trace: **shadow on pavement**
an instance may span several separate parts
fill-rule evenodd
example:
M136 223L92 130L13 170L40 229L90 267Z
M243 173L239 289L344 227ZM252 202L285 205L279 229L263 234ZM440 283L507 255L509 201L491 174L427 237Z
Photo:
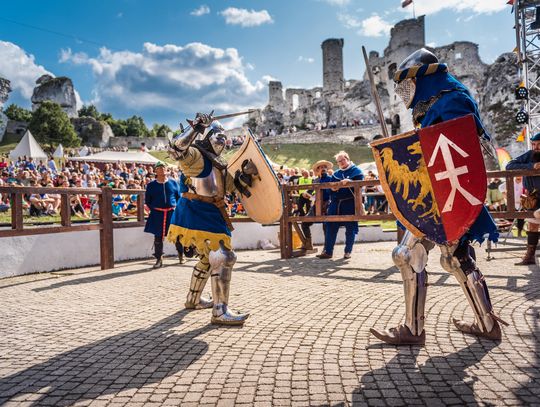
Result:
M385 400L386 405L409 405L413 404L434 405L461 405L474 406L479 405L475 398L473 387L477 378L468 374L465 370L477 363L492 349L498 345L488 341L479 341L454 353L442 356L431 357L422 365L416 364L420 348L407 346L398 348L398 354L383 367L369 372L361 377L361 384L352 394L352 406L369 405L379 405L381 399ZM384 348L392 345L378 344L369 348ZM486 407L486 401L480 404Z
M212 329L211 324L182 334L176 334L172 331L189 311L183 310L161 320L149 327L115 335L61 354L41 363L6 377L0 378L0 405L15 398L25 400L24 396L33 394L31 400L32 406L66 404L73 404L78 400L92 400L102 395L113 394L129 389L138 389L145 385L160 382L165 378L185 370L207 352L208 344L195 337Z

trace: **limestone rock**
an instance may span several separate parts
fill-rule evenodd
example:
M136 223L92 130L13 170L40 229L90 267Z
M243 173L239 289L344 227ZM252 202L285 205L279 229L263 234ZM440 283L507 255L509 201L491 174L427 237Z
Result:
M78 117L76 99L74 88L71 79L66 77L60 77L54 78L49 75L42 75L36 82L37 86L35 87L31 98L32 104L32 110L35 111L43 101L49 101L58 103L71 119Z
M71 121L77 133L82 140L82 144L98 147L105 147L109 145L109 141L111 137L114 137L111 127L106 122L97 120L91 117L83 117L79 118L72 118Z
M4 103L8 100L8 96L11 91L10 81L4 78L0 77L0 142L3 138L7 127L8 122L8 118L2 111Z

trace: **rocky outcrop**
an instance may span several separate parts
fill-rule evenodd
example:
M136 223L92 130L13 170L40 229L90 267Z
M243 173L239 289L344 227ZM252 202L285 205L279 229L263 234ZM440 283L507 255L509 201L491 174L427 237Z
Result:
M0 140L1 142L7 129L8 120L7 116L2 112L3 106L7 100L8 96L11 91L10 81L6 79L0 77Z
M482 95L479 100L482 118L487 129L494 138L496 145L506 148L513 157L524 152L524 143L516 143L515 140L523 126L517 125L515 121L515 114L519 111L521 104L515 97L513 92L520 82L517 71L517 55L513 53L507 53L500 55L493 64L489 66L486 72Z
M79 118L72 118L71 121L75 130L82 141L82 145L88 145L96 147L105 147L109 146L111 137L114 137L111 127L106 122L97 120L91 117L83 117Z
M60 77L54 78L49 75L42 75L36 82L37 86L35 87L31 98L32 104L32 110L35 111L43 101L49 101L58 103L70 118L74 118L78 117L77 110L77 106L75 92L71 79L66 77Z

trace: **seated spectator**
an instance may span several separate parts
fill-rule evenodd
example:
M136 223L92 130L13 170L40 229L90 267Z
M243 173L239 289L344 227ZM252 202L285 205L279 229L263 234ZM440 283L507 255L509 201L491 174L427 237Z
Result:
M499 188L503 181L499 179L495 179L490 183L488 184L486 200L487 205L489 210L494 211L502 211L506 210L506 205L505 198L503 193Z

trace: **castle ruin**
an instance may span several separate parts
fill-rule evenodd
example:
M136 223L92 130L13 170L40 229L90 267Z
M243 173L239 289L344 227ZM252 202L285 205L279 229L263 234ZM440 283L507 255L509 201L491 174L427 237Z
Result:
M398 134L413 129L411 115L394 91L393 76L400 62L417 49L424 47L435 53L440 61L448 64L450 72L468 87L473 97L478 101L482 117L489 132L494 136L497 145L507 147L512 154L523 147L512 142L518 130L513 117L519 106L513 96L514 88L519 82L515 55L511 53L503 54L491 65L485 64L479 56L478 45L472 42L461 41L434 48L425 45L425 20L423 15L417 18L400 21L391 29L389 42L382 55L375 51L369 52L369 60L382 105L386 124L392 134ZM279 134L292 127L304 130L318 130L322 122L324 128L330 123L378 123L375 106L372 102L367 71L361 80L344 78L343 65L343 54L344 40L332 38L322 42L322 86L309 89L284 89L280 81L269 82L269 99L266 107L250 117L258 134L265 134L272 130ZM380 126L372 126L371 135L366 142L381 133Z

